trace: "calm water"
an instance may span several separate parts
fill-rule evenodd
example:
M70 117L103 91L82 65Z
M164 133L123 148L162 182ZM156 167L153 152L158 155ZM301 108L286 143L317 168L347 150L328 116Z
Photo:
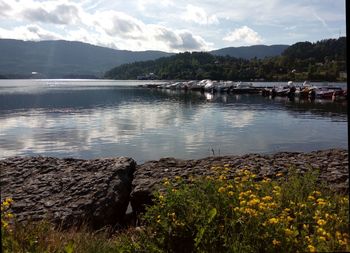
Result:
M331 148L347 148L347 104L317 100L313 103L303 100L291 102L285 98L277 98L273 100L257 95L218 95L160 90L141 89L134 86L145 82L137 81L56 80L0 80L0 158L16 155L34 155L88 158L120 156L131 156L140 163L148 160L171 156L186 159L217 155L255 153L270 153L278 151L307 151Z

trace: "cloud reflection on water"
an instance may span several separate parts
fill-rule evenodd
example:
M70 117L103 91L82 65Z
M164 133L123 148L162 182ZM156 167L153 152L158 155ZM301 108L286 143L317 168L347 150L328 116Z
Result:
M294 106L290 104L287 106L279 101L269 101L261 97L228 95L222 96L215 94L211 96L211 101L207 100L206 94L196 93L184 93L132 89L118 89L111 87L110 89L78 90L57 90L46 93L16 96L7 94L7 99L23 99L20 103L11 105L0 102L0 153L5 157L16 155L37 155L72 156L87 158L125 155L133 157L140 161L155 159L166 156L174 156L180 158L196 158L211 155L211 149L220 150L222 154L241 154L249 152L275 152L276 147L292 147L292 149L302 149L303 144L308 149L318 149L320 142L324 147L345 146L347 138L345 140L347 119L340 122L329 121L326 115L319 114L315 119L310 114L310 110L301 103ZM332 128L332 137L325 135ZM307 130L307 135L299 129ZM308 107L315 108L315 104ZM297 116L302 114L307 117Z

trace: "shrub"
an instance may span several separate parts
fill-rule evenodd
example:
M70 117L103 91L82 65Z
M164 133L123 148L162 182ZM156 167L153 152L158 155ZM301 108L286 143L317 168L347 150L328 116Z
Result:
M329 252L350 250L348 230L348 215L349 207L348 198L331 192L317 183L315 174L310 172L303 175L292 173L287 177L278 173L279 179L272 181L267 178L260 181L255 180L256 176L247 170L238 171L236 176L232 179L228 179L229 167L219 168L213 167L217 174L213 177L200 177L193 180L190 184L181 179L174 181L164 180L165 191L155 193L155 204L149 207L144 217L144 221L149 235L146 243L150 241L160 249L166 252L286 252L325 251Z
M1 218L2 248L3 252L122 252L268 252L333 252L350 250L348 229L349 219L349 202L348 197L336 194L317 182L317 174L311 172L301 175L293 171L287 175L277 174L277 180L266 178L260 181L256 180L256 175L247 170L238 170L233 178L229 177L231 168L226 167L213 167L214 176L200 177L185 180L179 177L172 181L164 179L162 190L155 193L153 205L148 207L142 219L143 225L141 229L131 228L112 235L105 232L92 232L85 229L65 231L55 230L51 224L44 222L24 225L15 223L10 210L12 200L6 199L1 206Z

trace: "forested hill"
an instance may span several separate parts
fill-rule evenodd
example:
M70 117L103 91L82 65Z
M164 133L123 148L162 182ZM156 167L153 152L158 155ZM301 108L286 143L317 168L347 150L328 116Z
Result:
M57 41L25 41L9 39L0 39L0 75L7 77L30 77L32 72L39 72L38 77L59 78L89 77L93 76L100 77L109 69L122 64L138 61L153 60L162 57L173 55L169 53L158 51L146 51L136 52L123 50L119 50L97 46L81 42L56 40Z
M233 57L246 59L259 58L261 59L267 57L279 56L285 49L289 47L288 45L273 45L269 46L265 45L253 45L253 46L231 47L224 48L216 50L211 51L210 53L214 55L223 56L229 56Z
M216 56L209 53L199 52L177 54L172 56L155 60L122 65L112 69L105 74L105 78L120 79L135 79L139 76L144 76L150 73L154 73L158 79L195 79L232 80L260 80L271 81L288 80L335 81L339 81L343 79L341 73L346 71L346 38L342 37L338 39L330 39L319 41L315 43L305 42L299 42L289 47L279 56L261 59L255 58L249 60L227 56Z

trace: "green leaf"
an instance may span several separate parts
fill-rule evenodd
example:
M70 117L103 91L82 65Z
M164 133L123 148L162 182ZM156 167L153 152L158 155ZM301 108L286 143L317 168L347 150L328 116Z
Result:
M200 243L206 230L208 226L212 221L216 215L217 213L217 212L216 208L212 208L209 213L209 216L207 224L203 227L199 229L199 230L195 239L195 247L197 247Z
M64 247L64 252L67 253L73 253L74 251L74 243L75 242L71 241Z
M216 215L217 214L217 210L218 209L214 208L209 212L209 215L208 224L212 222L212 221Z

